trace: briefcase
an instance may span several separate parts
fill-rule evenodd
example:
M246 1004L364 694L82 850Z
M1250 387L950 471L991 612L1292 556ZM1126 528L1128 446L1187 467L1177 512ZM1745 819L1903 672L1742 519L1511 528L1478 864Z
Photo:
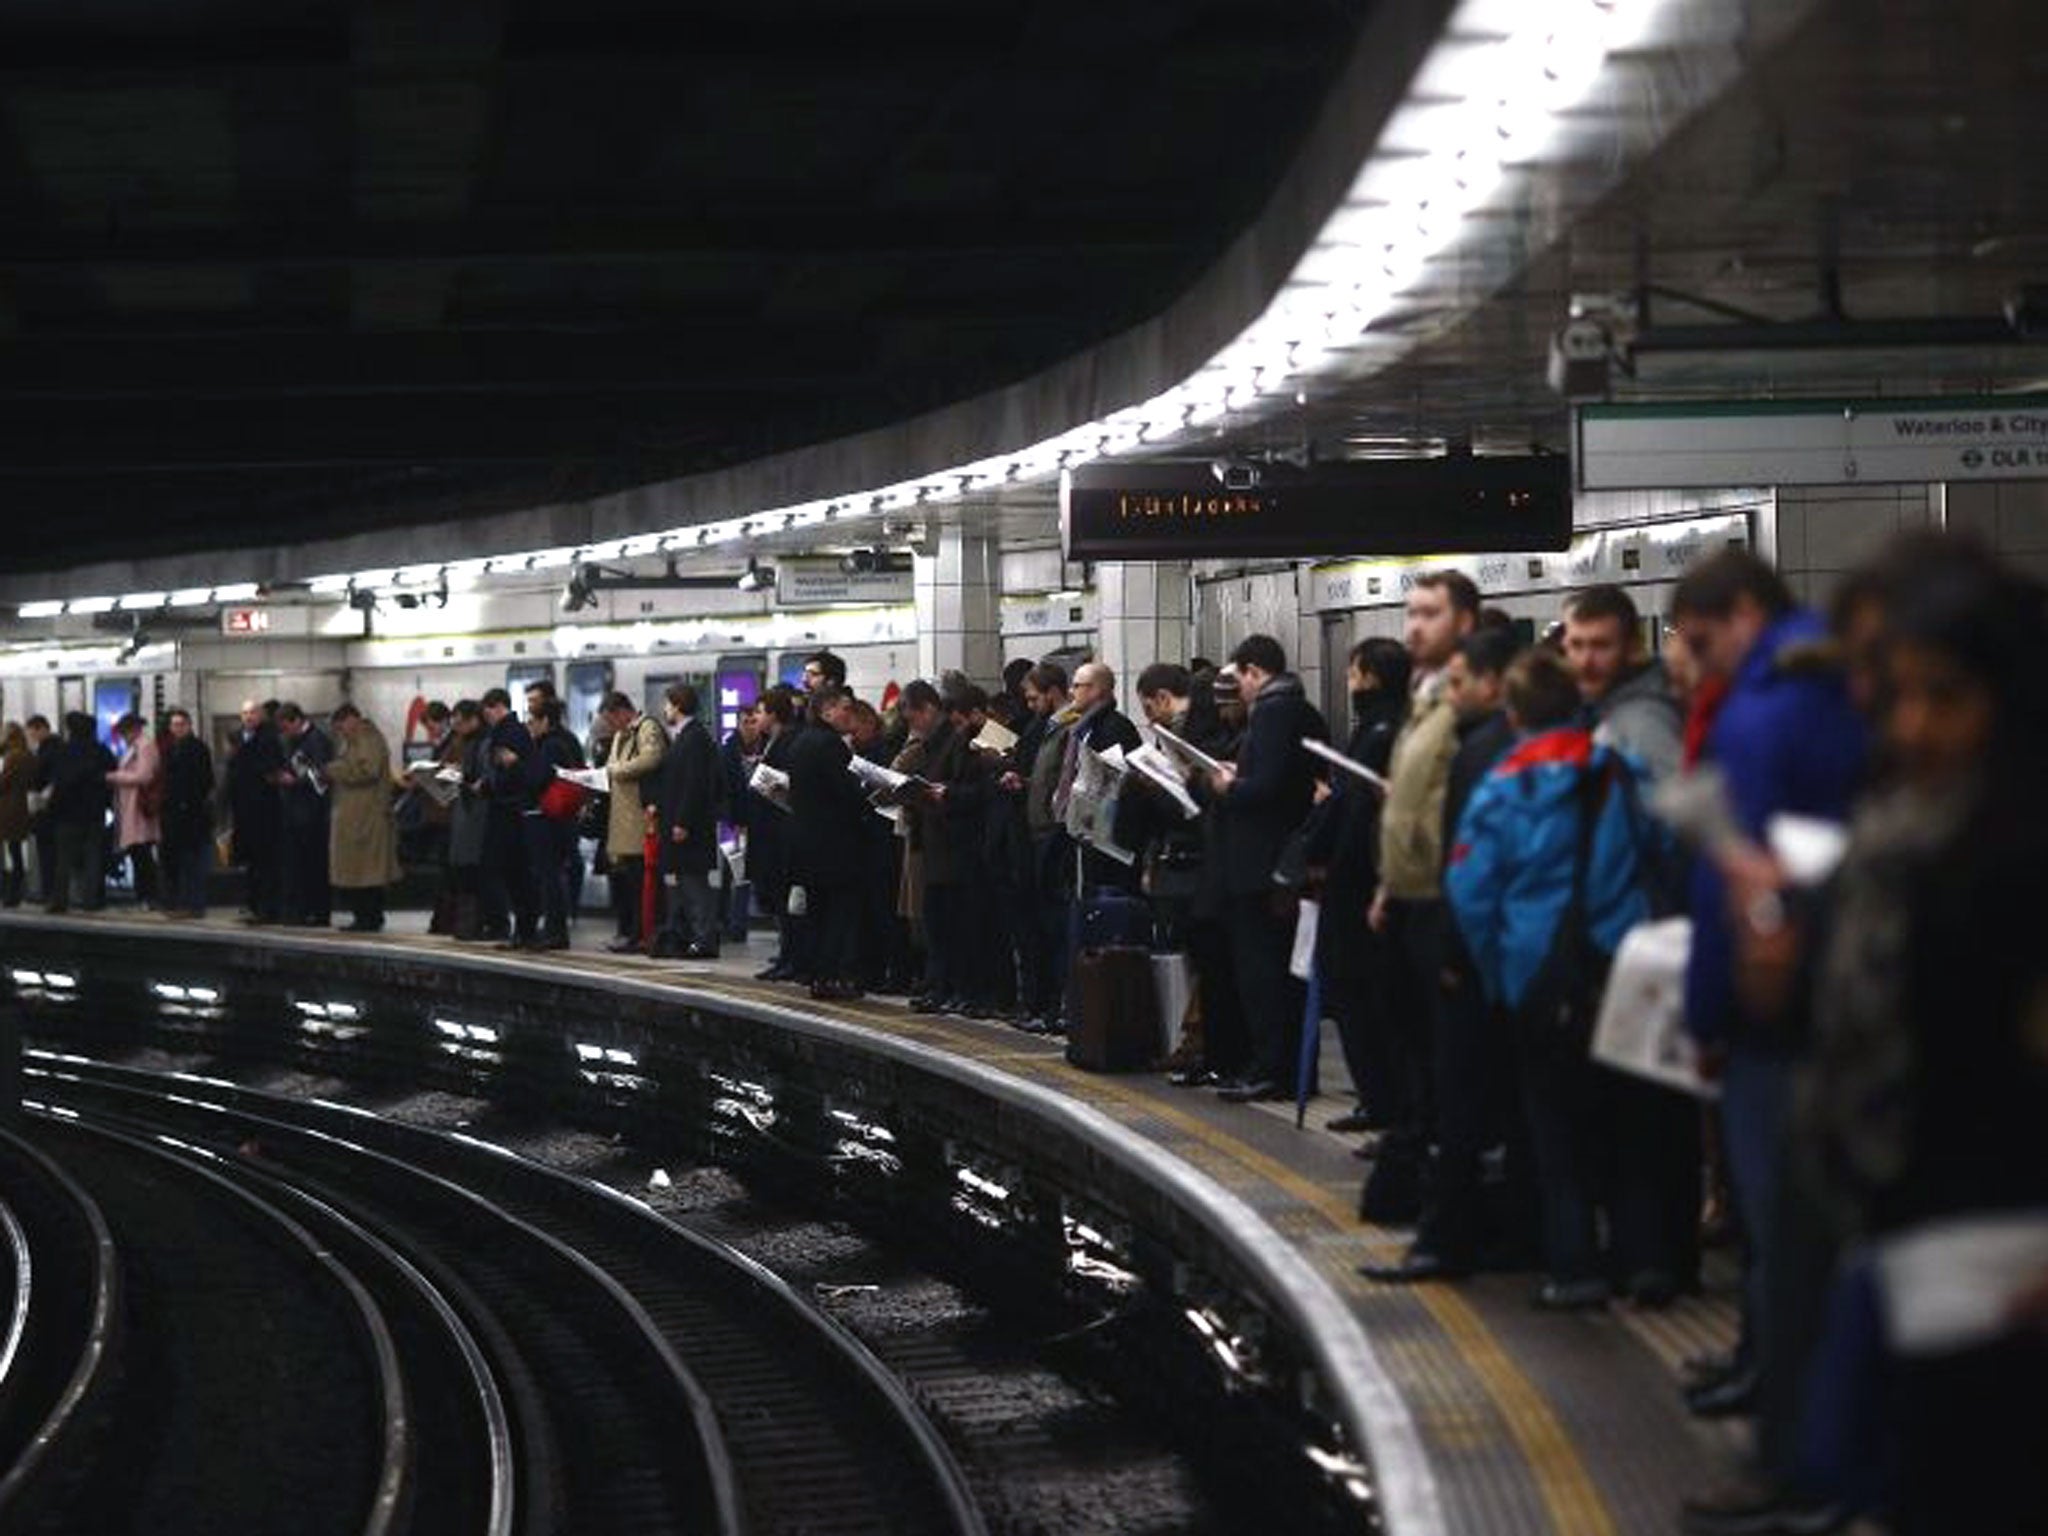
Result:
M1150 951L1133 945L1083 950L1075 960L1074 991L1079 1006L1068 1022L1067 1061L1088 1071L1125 1072L1146 1069L1159 1057L1160 1025Z

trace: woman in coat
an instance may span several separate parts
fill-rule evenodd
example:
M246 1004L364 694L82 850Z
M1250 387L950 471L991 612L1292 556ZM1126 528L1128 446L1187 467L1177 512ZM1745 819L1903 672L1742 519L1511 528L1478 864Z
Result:
M344 704L333 713L332 724L342 747L326 770L331 787L330 881L335 890L346 894L354 916L346 931L375 932L384 927L385 889L401 877L391 799L389 749L381 732L352 705Z
M161 757L157 744L139 713L124 714L114 726L119 743L118 765L106 778L114 793L117 849L129 860L137 903L147 908L158 903L157 846L161 839L160 810L162 787L160 780Z
M0 735L0 855L4 855L4 875L0 875L0 904L10 908L20 905L26 884L23 844L31 831L27 797L35 767L23 726L10 721Z
M216 780L210 751L194 732L188 712L175 708L166 715L167 744L163 751L163 778L161 818L164 904L166 917L203 917L206 905L206 878L214 857L212 806Z

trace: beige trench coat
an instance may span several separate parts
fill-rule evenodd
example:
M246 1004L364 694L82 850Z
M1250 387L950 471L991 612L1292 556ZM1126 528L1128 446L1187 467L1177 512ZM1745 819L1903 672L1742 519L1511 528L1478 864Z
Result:
M390 754L384 736L366 719L352 739L337 734L337 754L326 771L331 784L330 883L338 889L361 889L392 884L400 878L390 778Z
M606 763L611 785L606 847L611 858L635 858L643 856L645 842L642 780L659 771L669 741L660 722L644 715L630 729L615 736Z

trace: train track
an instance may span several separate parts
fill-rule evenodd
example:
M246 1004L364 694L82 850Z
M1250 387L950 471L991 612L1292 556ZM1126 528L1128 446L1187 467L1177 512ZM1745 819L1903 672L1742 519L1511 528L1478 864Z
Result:
M31 1089L44 1102L136 1136L174 1137L188 1156L210 1155L242 1185L309 1218L347 1225L333 1246L359 1256L381 1242L463 1323L507 1406L509 1492L494 1503L517 1512L511 1525L485 1526L491 1499L411 1530L632 1531L980 1532L984 1527L965 1477L941 1438L903 1387L850 1333L761 1265L593 1181L567 1176L462 1136L397 1123L334 1104L288 1100L223 1083L65 1059L33 1070ZM440 1374L450 1374L461 1351L441 1348ZM412 1347L427 1348L424 1322Z

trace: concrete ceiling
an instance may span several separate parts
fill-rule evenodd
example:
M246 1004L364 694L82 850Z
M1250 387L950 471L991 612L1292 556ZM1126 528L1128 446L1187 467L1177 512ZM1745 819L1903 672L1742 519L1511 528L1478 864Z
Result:
M0 514L40 536L0 542L0 575L122 556L286 542L581 498L729 465L895 421L1029 376L1167 307L1258 213L1297 151L1369 13L1364 0L1033 0L994 9L942 0L774 0L716 7L665 0L482 0L424 11L396 0L0 0Z

